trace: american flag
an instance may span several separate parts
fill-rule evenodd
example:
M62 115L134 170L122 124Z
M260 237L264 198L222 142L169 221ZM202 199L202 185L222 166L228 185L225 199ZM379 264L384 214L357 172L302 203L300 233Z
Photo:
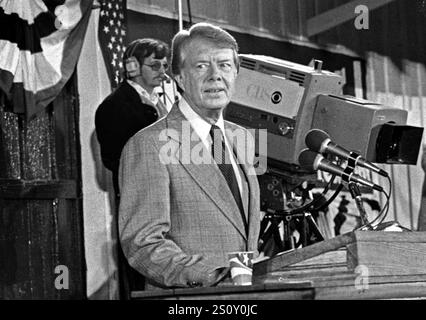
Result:
M106 66L112 89L116 88L121 81L122 78L123 64L122 58L125 51L126 35L126 0L100 0L100 11L98 33L99 41Z

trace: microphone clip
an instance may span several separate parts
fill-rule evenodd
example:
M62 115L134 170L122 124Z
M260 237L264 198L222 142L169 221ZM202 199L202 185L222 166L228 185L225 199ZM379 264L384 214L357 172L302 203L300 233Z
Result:
M353 168L355 168L359 159L361 158L361 155L353 151L350 151L349 156L347 160L348 161L347 166Z
M354 175L354 171L357 164L358 159L361 157L358 153L351 151L349 156L347 159L347 163L345 169L344 167L344 172L341 177L342 181L346 182L348 185L351 184L351 177L353 173Z
M341 176L342 181L345 182L349 184L351 181L351 177L354 172L354 167L352 167L348 165L344 168L343 173Z

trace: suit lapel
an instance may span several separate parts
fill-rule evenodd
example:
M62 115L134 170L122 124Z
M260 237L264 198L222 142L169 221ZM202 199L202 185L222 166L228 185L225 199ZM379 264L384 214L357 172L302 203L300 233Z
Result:
M175 134L169 134L170 138L179 142L180 146L176 152L176 156L180 163L196 182L217 206L228 219L235 227L245 239L247 239L244 224L241 218L238 207L231 193L225 188L220 187L227 183L225 179L217 166L212 164L212 159L210 154L199 137L192 129L188 121L181 112L176 103L167 116L167 128ZM191 152L197 152L200 151L205 159L205 163L199 163L196 158L194 164L194 157L191 157Z
M254 196L259 194L259 189L258 182L255 170L251 162L254 156L254 144L252 145L248 143L250 137L246 136L248 134L245 130L240 132L244 135L237 138L229 134L236 129L242 130L226 121L225 122L225 129L231 130L226 132L227 136L228 142L232 143L232 147L237 157L237 162L244 173L246 179L248 184L248 193L249 197L248 202L248 211L247 215L249 228L248 233L250 235L254 234L254 231L257 226L258 220L253 218L253 214L259 214L258 210L259 204L259 198Z

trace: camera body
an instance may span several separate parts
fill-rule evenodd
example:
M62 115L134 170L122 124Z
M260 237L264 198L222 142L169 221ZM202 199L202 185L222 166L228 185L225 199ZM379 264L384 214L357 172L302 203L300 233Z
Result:
M267 155L268 161L284 167L289 171L303 171L298 162L298 155L305 147L305 136L310 129L320 129L328 133L334 142L360 154L369 161L383 163L416 164L424 128L406 126L408 111L382 105L374 102L340 94L345 80L339 75L322 69L322 61L314 60L307 66L267 56L240 54L240 71L236 84L236 91L224 114L226 119L252 129L267 129Z

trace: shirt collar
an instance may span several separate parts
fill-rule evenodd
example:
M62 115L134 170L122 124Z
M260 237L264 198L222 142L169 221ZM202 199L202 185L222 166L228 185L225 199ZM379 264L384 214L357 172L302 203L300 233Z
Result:
M127 82L137 91L139 95L142 99L144 98L151 102L154 106L157 105L157 104L159 100L159 96L157 92L155 90L150 94L139 84L129 79L126 79Z
M179 103L179 107L181 111L186 118L190 123L192 127L199 137L205 144L209 139L209 133L211 128L211 124L205 120L192 109L186 100L182 98ZM223 134L225 133L224 120L221 113L219 118L215 124L220 128Z

